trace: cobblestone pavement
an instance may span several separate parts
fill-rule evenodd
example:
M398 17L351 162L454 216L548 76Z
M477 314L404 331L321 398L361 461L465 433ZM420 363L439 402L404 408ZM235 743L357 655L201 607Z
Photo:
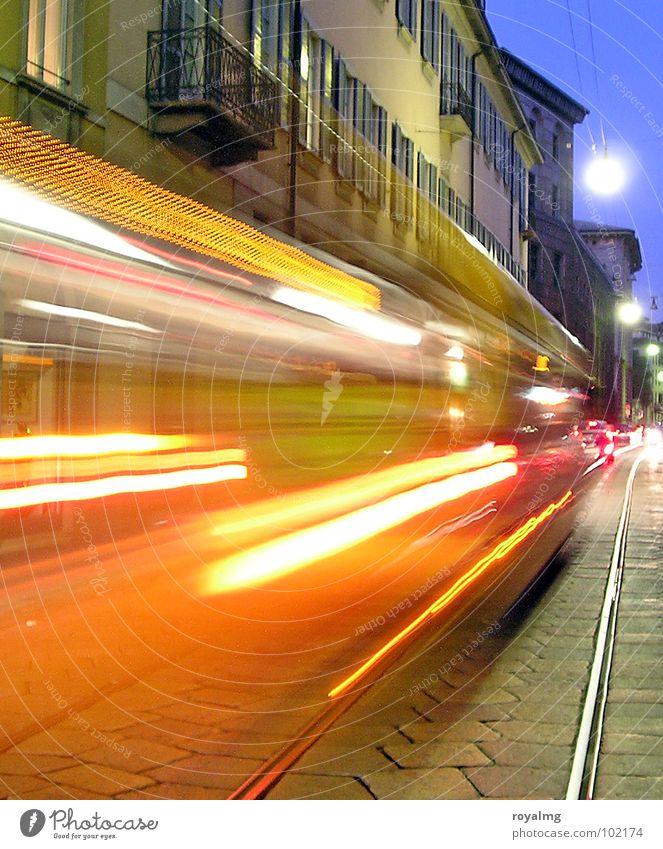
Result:
M617 518L630 459L623 458L612 470L601 472L572 544L530 597L499 623L485 613L446 636L412 648L304 757L270 793L270 798L558 798L563 795ZM53 687L47 699L63 718L21 734L0 756L0 795L9 798L85 799L90 798L225 798L284 742L296 736L306 720L301 711L278 716L278 727L267 728L257 703L247 713L233 699L233 687L191 672L202 667L199 659L183 656L166 668L145 666L141 679L128 682L116 658L111 661L72 637L67 651L78 651L74 675L83 673L94 698L73 704ZM663 749L656 735L661 723L659 645L656 582L663 518L652 496L659 492L662 469L643 471L637 483L628 559L624 615L633 620L633 628L620 634L604 749L607 756L599 776L599 796L661 796L653 776L663 775ZM24 629L30 660L6 651L2 667L20 702L37 705L44 695L33 691L35 680L48 688L48 633ZM64 623L51 622L52 632L65 639ZM4 710L5 727L12 728L11 710ZM321 708L311 705L311 718Z
M617 632L596 791L597 798L624 799L663 799L663 636L663 461L641 463L638 473L639 485L635 488L617 627Z
M268 798L515 799L561 799L565 796L581 708L592 657L593 644L627 474L633 455L600 474L572 540L530 596L498 624L485 619L462 647L445 639L403 663L351 709L272 790ZM624 592L597 798L663 798L663 745L659 734L663 724L663 633L660 626L663 520L663 503L656 499L663 490L663 464L643 464L637 475Z

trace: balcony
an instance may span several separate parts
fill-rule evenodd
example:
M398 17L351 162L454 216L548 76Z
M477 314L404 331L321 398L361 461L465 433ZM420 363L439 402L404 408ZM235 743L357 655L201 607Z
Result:
M210 26L183 30L148 31L146 98L154 111L150 127L156 134L179 135L190 132L202 137L215 147L214 159L219 164L230 164L257 159L258 151L272 149L275 145L275 130L280 112L278 83L254 65L250 57Z
M440 129L450 133L456 139L471 136L474 130L474 108L471 96L461 84L444 82L441 86L440 107Z

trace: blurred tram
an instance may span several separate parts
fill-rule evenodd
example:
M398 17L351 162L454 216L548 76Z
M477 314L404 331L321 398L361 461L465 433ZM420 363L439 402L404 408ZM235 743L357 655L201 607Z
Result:
M505 307L489 302L446 268L448 286L432 285L426 297L284 237L268 237L275 269L281 254L339 283L339 289L252 271L254 245L250 231L236 262L226 262L168 239L109 217L84 215L5 166L0 179L0 266L3 322L2 507L4 566L14 567L36 558L133 541L131 564L141 569L141 553L175 536L190 547L190 559L171 564L187 597L237 617L309 623L296 637L302 650L321 645L333 614L351 636L323 679L331 696L345 692L380 664L388 648L434 617L440 626L489 598L496 616L531 583L568 534L589 463L576 432L590 370L584 349L513 280L493 266ZM268 652L273 636L264 624L237 646L239 651ZM468 241L463 252L492 267L477 247ZM170 569L166 541L159 561ZM103 580L91 589L103 597Z

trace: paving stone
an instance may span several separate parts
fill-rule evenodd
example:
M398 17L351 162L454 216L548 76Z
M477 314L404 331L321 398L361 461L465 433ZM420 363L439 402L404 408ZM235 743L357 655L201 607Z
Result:
M620 734L608 732L603 734L602 743L602 752L607 753L652 755L663 756L663 737L651 735L631 734L628 733Z
M190 754L186 751L144 738L123 738L121 743L115 747L101 746L81 754L80 759L89 764L110 766L132 772L139 772L185 758Z
M558 723L567 722L571 725L579 720L577 708L573 705L565 703L555 703L554 696L549 702L533 701L528 700L514 705L509 712L512 719L517 720L525 720L532 723L543 722L551 722Z
M559 659L561 660L551 659L533 658L529 665L534 672L549 672L566 680L570 677L574 679L588 672L588 665L589 657L587 660Z
M51 755L44 755L23 753L16 749L0 755L0 775L4 777L19 775L33 775L37 776L71 766L71 758Z
M482 796L490 798L497 795L510 798L527 799L535 796L539 798L560 799L564 797L569 772L561 769L553 773L547 770L527 767L488 766L475 769L464 770L468 778L476 787Z
M127 771L105 766L88 766L78 765L49 775L52 781L97 794L101 797L111 796L116 793L125 791L131 788L142 788L154 783L152 778L141 775L137 775Z
M606 709L606 717L609 719L625 719L629 718L633 720L659 720L663 719L663 703L659 703L653 704L634 701L615 703L609 699Z
M479 742L483 740L496 740L500 738L499 733L483 723L471 720L459 720L443 730L445 742L457 742L468 743ZM405 733L417 742L424 742L434 739L439 739L441 735L441 730L437 723L428 723L421 721L416 723L406 724L402 726ZM497 724L508 725L508 721Z
M615 775L603 774L599 771L596 787L595 798L599 799L656 800L663 800L663 778L630 777L626 778Z
M90 727L101 732L113 732L131 725L135 723L135 718L130 711L126 711L115 707L109 703L100 704L81 712L78 716L80 721L84 720L89 723Z
M192 705L180 703L170 705L158 709L159 715L164 718L179 720L185 722L193 722L197 724L211 726L221 726L228 718L228 711L224 709L215 708L209 705Z
M537 743L542 746L551 745L563 746L572 744L575 738L576 728L573 724L556 724L540 722L531 722L513 720L505 722L489 723L490 729L499 736L509 740L530 743Z
M566 768L570 771L573 754L571 746L542 745L538 744L501 740L499 741L486 741L478 744L480 749L498 766L525 766L551 770Z
M211 788L177 784L156 784L142 790L132 791L115 795L113 799L136 800L161 799L184 800L226 800L229 794L227 791Z
M628 703L653 704L659 703L662 697L661 691L653 689L627 688L620 689L611 687L609 691L609 703L616 705ZM622 681L618 679L617 683L621 685Z
M446 768L436 769L399 769L395 767L369 776L367 780L368 785L377 798L397 800L463 799L477 799L480 795L459 769Z
M538 684L514 686L510 688L515 698L520 702L535 703L540 702L550 705L553 701L558 704L574 705L579 712L582 698L582 690L577 686L568 684L562 687L554 687L549 680L542 684Z
M230 792L235 789L261 765L262 761L247 759L243 760L215 756L197 755L168 766L158 768L142 774L161 784L172 784L191 785L218 789Z
M625 777L663 777L663 757L655 755L625 754L619 754L605 754L600 758L599 767L602 774L606 775L613 774Z
M72 800L98 799L100 795L95 792L84 790L50 782L42 779L35 779L28 785L22 787L16 784L16 779L12 779L12 790L3 798L12 799L35 800Z
M297 763L297 769L319 774L328 773L336 775L355 776L363 776L370 772L384 767L386 760L381 751L372 743L361 748L353 748L348 745L344 745L344 740L341 736L332 741L324 738L308 750Z
M459 688L455 693L455 697L439 701L442 705L451 702L463 703L469 705L509 705L517 700L515 696L505 688L497 687L493 689L487 687L483 687L473 692L471 687ZM509 708L505 706L505 711Z
M386 745L383 750L388 757L402 767L407 768L471 767L490 763L490 759L474 744L453 743L441 740L434 740L424 744L413 744L403 738Z
M212 739L219 734L208 726L188 721L170 718L166 718L157 721L143 732L151 739L166 739L183 746L188 745L189 741L203 741ZM135 735L136 729L132 728L130 734Z
M518 703L510 702L508 706L493 704L467 704L460 701L438 705L432 705L423 715L427 721L445 726L462 719L466 720L491 721L506 720Z
M268 799L276 800L283 799L336 799L363 800L374 799L374 797L365 786L356 779L343 776L291 774L285 776L268 795Z

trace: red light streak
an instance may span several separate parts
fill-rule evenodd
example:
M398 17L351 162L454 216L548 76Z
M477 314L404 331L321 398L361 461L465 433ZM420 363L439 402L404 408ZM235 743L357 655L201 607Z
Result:
M495 562L502 559L535 531L538 526L566 504L573 497L570 489L558 502L551 503L543 512L531 518L497 545L489 554L482 558L465 573L447 590L407 626L391 639L374 654L358 669L329 692L328 697L334 698L344 692L363 676L392 650L411 634L425 621L446 607Z

